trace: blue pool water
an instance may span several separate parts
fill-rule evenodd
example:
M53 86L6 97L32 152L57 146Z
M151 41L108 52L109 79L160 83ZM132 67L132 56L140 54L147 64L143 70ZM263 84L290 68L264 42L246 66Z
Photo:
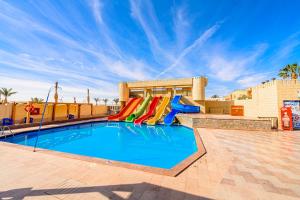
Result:
M132 123L98 122L44 130L39 133L39 137L37 147L47 149L81 155L137 164L154 167L169 169L173 167L180 162L197 151L197 147L192 129L182 126L169 126L159 125L150 127L145 125L140 126L136 126ZM7 142L30 146L34 146L36 139L37 131L18 135L1 140Z

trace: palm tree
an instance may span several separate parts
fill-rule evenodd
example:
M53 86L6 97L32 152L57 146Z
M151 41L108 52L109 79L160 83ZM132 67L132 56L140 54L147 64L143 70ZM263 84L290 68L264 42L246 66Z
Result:
M293 79L297 79L299 75L300 66L296 63L295 63L291 65L290 64L289 70L291 73L291 78Z
M102 101L103 101L105 105L107 105L108 99L107 98L103 98Z
M45 100L44 99L36 97L32 98L31 97L31 102L34 103L41 103Z
M219 98L219 96L215 94L216 95L212 95L211 98Z
M119 101L119 98L116 98L112 100L115 102L116 106L117 105Z
M8 89L9 88L1 88L0 91L0 95L1 93L4 97L4 103L7 103L7 98L12 95L18 93L14 91L12 91L12 88Z
M238 100L243 100L248 99L248 96L247 95L243 95L239 97L238 96Z
M287 68L284 68L280 70L278 76L284 79L286 79L290 76L289 75Z
M98 98L94 98L94 100L96 103L97 106L98 104L98 103L100 100L100 98L96 97Z
M297 79L300 73L300 66L296 63L292 64L289 64L284 67L280 70L278 75L284 79L290 78L293 79Z

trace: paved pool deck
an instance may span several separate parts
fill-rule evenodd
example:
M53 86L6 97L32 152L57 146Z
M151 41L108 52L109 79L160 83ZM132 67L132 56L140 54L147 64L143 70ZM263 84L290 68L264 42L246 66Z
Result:
M44 153L40 151L34 153L24 149L0 143L0 199L90 199L134 199L147 200L152 199L159 200L176 199L180 200L199 199L300 199L300 132L268 132L210 129L199 128L198 131L208 152L179 175L175 177L161 175L124 168L106 165Z

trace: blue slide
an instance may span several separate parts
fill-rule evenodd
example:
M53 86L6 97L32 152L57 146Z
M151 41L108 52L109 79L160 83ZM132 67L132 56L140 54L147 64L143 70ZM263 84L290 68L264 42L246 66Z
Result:
M182 96L180 95L176 95L173 99L171 103L171 107L172 109L170 113L164 118L164 124L169 125L171 125L173 122L177 113L198 113L200 112L200 108L199 106L185 105L179 103L180 100Z

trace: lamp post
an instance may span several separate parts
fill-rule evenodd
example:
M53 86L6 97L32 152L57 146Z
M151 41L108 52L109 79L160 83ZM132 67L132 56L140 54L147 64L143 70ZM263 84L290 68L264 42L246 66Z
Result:
M58 82L55 82L54 89L54 103L53 110L52 119L54 122L55 118L56 105L58 102Z
M58 82L55 82L55 91L54 96L55 104L59 103L58 102Z
M87 91L87 103L90 104L90 93L88 88Z

